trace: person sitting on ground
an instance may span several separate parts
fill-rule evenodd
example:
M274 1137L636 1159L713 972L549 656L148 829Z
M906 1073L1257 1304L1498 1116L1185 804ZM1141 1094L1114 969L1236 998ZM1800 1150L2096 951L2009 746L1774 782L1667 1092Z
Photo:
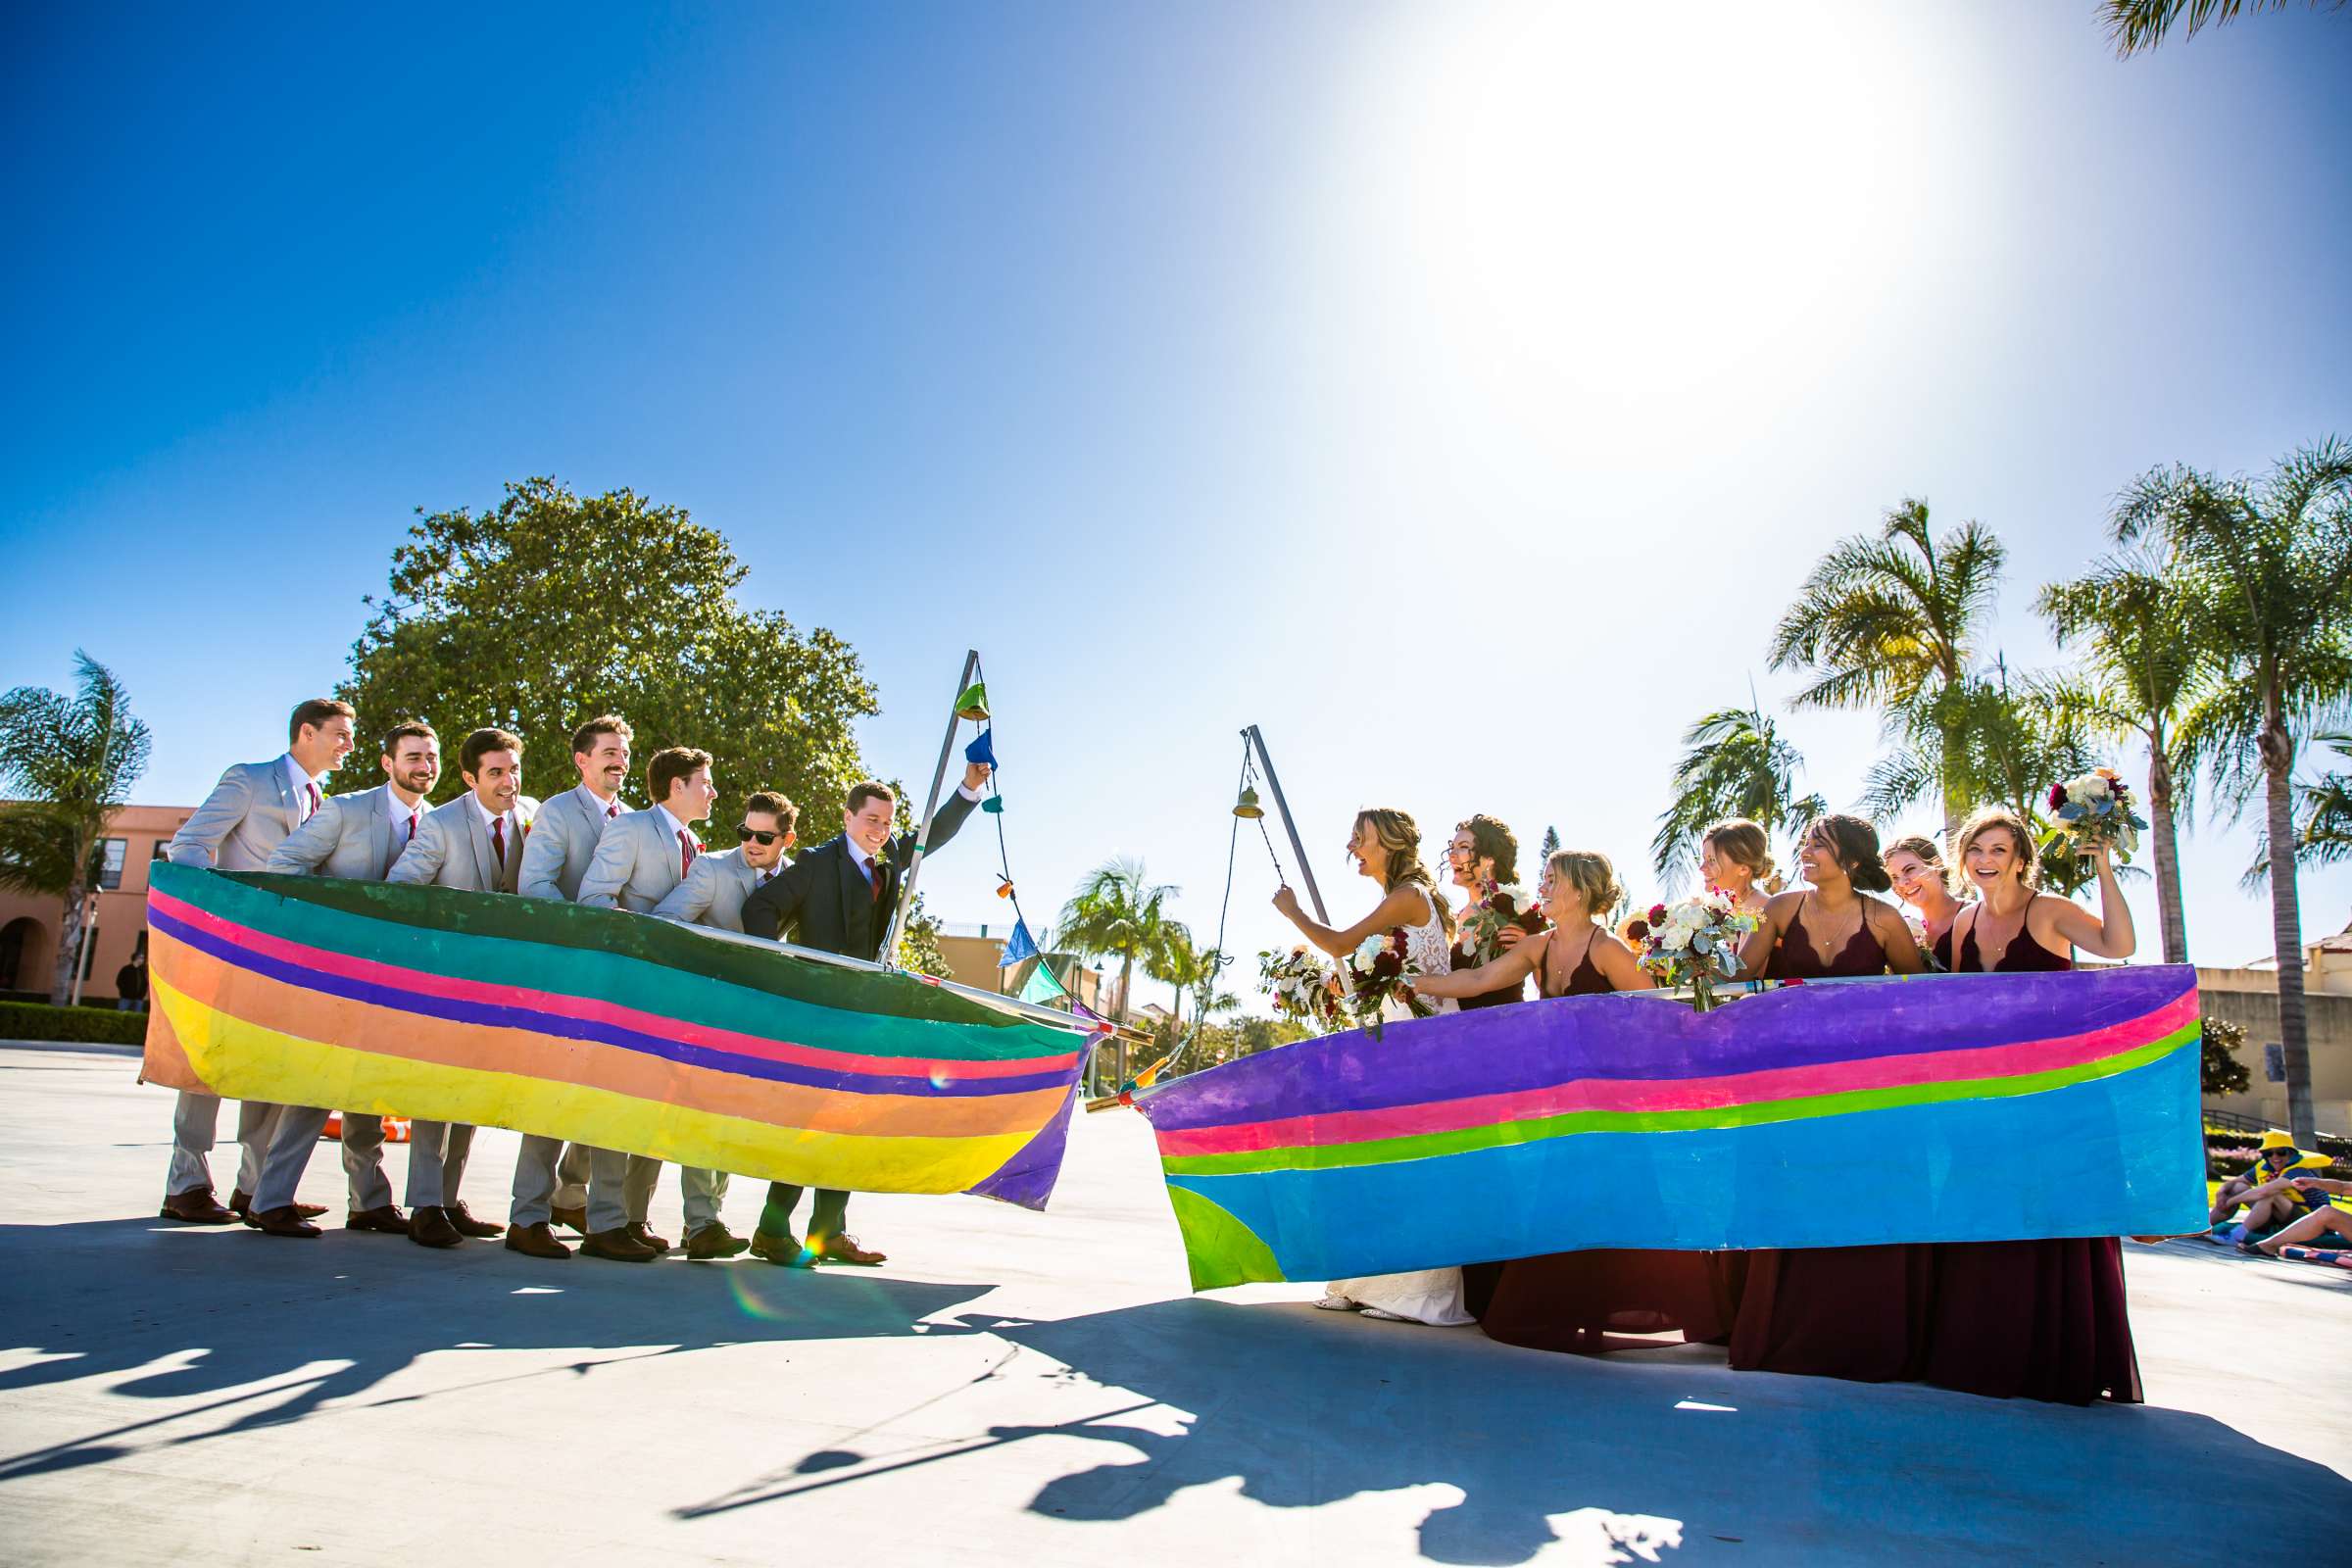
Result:
M2306 1244L2330 1235L2352 1241L2352 1214L2328 1201L2329 1196L2352 1196L2352 1183L2310 1175L2295 1175L2284 1179L2284 1185L2309 1206L2308 1211L2266 1239L2239 1244L2243 1250L2277 1257L2284 1248Z
M2314 1209L2328 1206L2326 1197L2302 1188L2294 1174L2306 1157L2286 1132L2274 1130L2266 1133L2259 1148L2257 1164L2225 1184L2218 1194L2209 1219L2215 1227L2227 1223L2241 1203L2249 1207L2243 1235L2250 1242L2307 1216Z

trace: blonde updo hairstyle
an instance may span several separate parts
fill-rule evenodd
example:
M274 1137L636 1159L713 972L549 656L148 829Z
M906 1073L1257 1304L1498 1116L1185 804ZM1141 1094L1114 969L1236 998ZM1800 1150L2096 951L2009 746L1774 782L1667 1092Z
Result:
M1556 884L1563 882L1575 890L1583 901L1590 916L1595 920L1605 919L1625 894L1615 875L1612 862L1606 856L1596 852L1564 849L1554 853L1546 861L1546 868Z
M1719 856L1751 871L1754 886L1768 893L1779 892L1780 880L1775 873L1775 862L1769 852L1768 835L1762 826L1749 819L1732 818L1719 821L1706 828L1701 836L1702 847L1711 849Z
M1358 812L1354 822L1358 835L1368 823L1372 828L1382 858L1376 866L1385 887L1392 891L1401 885L1417 885L1424 893L1449 939L1455 927L1449 904L1439 892L1434 877L1420 859L1421 837L1416 822L1408 813L1391 808L1364 808Z
M2012 809L1998 805L1980 808L1963 823L1955 839L1954 862L1959 873L1965 877L1968 853L1975 841L1988 831L2005 830L2010 834L2016 847L2016 863L2023 886L2031 892L2038 888L2039 862L2035 842L2027 823Z

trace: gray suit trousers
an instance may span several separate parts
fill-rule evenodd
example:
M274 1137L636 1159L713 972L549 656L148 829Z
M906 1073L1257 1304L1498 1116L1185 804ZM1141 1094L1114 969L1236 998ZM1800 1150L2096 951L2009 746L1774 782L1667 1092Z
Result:
M412 1121L412 1139L406 1196L410 1207L445 1207L457 1200L475 1130L471 1124L455 1124L417 1119Z
M314 1107L284 1106L277 1130L267 1152L253 1201L257 1212L294 1204L301 1179L330 1113ZM342 1119L342 1161L347 1183L349 1211L356 1212L390 1205L393 1194L381 1161L382 1125L380 1116L345 1112Z
M588 1186L592 1177L592 1156L610 1153L573 1143L565 1148L558 1167L559 1182L552 1200L557 1207L585 1208L588 1200ZM651 1201L662 1167L662 1161L641 1154L627 1154L622 1199L627 1223L645 1223L649 1221Z
M516 1228L550 1221L561 1188L559 1169L576 1150L588 1166L583 1198L561 1206L584 1208L586 1228L591 1234L621 1228L627 1221L625 1194L629 1160L619 1152L564 1144L564 1140L534 1135L523 1136L513 1182L510 1225Z
M183 1090L179 1092L173 1119L173 1146L168 1177L167 1196L172 1196L213 1185L208 1156L215 1146L220 1099L208 1094ZM257 1189L269 1146L284 1107L265 1102L241 1102L237 1137L241 1147L235 1189L251 1196Z

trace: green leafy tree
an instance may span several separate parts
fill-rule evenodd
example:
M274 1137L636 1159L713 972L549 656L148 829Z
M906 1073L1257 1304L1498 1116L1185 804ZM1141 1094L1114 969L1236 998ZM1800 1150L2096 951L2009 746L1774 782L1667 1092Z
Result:
M941 922L925 913L923 895L918 892L910 905L900 934L895 961L900 968L943 979L953 978L953 972L940 944Z
M2208 1016L2202 1020L2200 1074L2201 1093L2210 1097L2247 1092L2251 1084L2250 1070L2237 1054L2245 1042L2245 1031L2241 1025Z
M2352 443L2332 437L2286 457L2263 479L2222 478L2183 466L2152 469L2122 491L2110 515L2119 543L2162 542L2188 585L2197 613L2182 631L2193 638L2211 676L2181 725L2181 752L2202 763L2223 808L2238 815L2259 793L2265 808L2284 1074L2292 1132L2299 1141L2315 1133L2296 870L2293 775L2299 740L2352 712Z
M1547 825L1542 839L1539 867L1544 863L1547 863L1551 856L1559 850L1561 843L1556 827Z
M2153 49L2179 24L2185 39L2206 26L2232 22L2244 11L2278 11L2287 9L2292 0L2101 0L2101 15L2120 58L2125 58ZM2341 9L2347 0L2305 0L2314 9Z
M147 726L130 712L127 692L110 670L77 649L74 658L77 680L73 696L26 685L0 695L0 788L19 798L0 808L0 887L60 898L63 909L49 1000L60 1006L71 1000L105 828L146 767L152 747Z
M1170 1023L1180 1029L1185 1001L1188 995L1195 998L1197 1017L1203 1022L1221 1008L1238 1005L1238 999L1218 992L1222 963L1216 950L1195 948L1183 926L1173 927L1155 960L1146 968L1150 977L1171 985L1175 995Z
M1701 835L1708 826L1727 817L1747 817L1769 831L1800 835L1811 821L1829 811L1819 794L1797 794L1796 776L1803 760L1795 748L1778 735L1776 723L1752 704L1748 710L1721 710L1703 715L1687 729L1682 739L1687 749L1672 774L1672 802L1661 817L1652 845L1654 866L1668 893L1680 889Z
M660 748L685 744L712 752L723 794L737 800L758 787L780 789L817 825L836 821L849 787L866 774L851 726L878 710L875 691L850 646L823 628L803 634L782 613L745 609L733 595L749 571L718 532L625 489L584 499L549 477L510 484L499 504L478 514L466 508L423 515L393 555L389 584L352 652L353 675L339 693L359 710L364 735L413 715L432 721L452 754L460 736L484 724L512 729L525 741L524 790L543 799L575 784L568 738L580 720L610 710L630 721L640 761Z
M2059 642L2081 654L2082 711L2099 734L2132 739L2146 746L2149 758L2147 804L2163 954L2168 963L2188 961L2178 833L2189 809L2194 773L2176 773L2179 728L2194 697L2199 666L2191 644L2180 631L2190 586L2167 571L2162 562L2144 553L2101 559L2082 577L2043 587L2035 606Z
M1133 1015L1132 980L1135 969L1143 967L1148 975L1165 963L1173 939L1190 938L1184 926L1169 915L1166 907L1180 890L1170 885L1151 883L1142 860L1113 858L1091 872L1063 907L1057 923L1057 944L1086 957L1100 959L1115 958L1120 962L1119 1006L1123 1015Z
M1931 739L1947 836L1974 805L1965 760L1970 696L1966 687L1979 637L1992 611L2005 553L1997 537L1975 521L1935 536L1926 501L1908 499L1885 515L1879 532L1840 539L1818 563L1776 628L1770 651L1772 668L1807 670L1814 681L1793 698L1797 707L1879 710L1889 738Z

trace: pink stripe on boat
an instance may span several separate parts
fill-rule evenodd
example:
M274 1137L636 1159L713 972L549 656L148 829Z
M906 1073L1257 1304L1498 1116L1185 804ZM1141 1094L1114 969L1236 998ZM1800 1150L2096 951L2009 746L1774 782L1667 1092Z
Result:
M1771 1069L1716 1077L1674 1080L1574 1080L1534 1090L1354 1111L1339 1111L1212 1127L1158 1131L1158 1151L1166 1158L1292 1148L1326 1147L1512 1123L1585 1111L1656 1112L1739 1106L1854 1091L2012 1077L2084 1064L2152 1043L2195 1021L2199 1014L2193 991L2148 1014L2083 1033L2045 1040Z
M235 923L161 892L150 889L150 901L172 916L252 952L319 972L455 1001L526 1008L560 1016L614 1025L664 1039L746 1056L828 1070L895 1076L941 1075L959 1078L1014 1077L1064 1069L1076 1064L1077 1054L990 1060L873 1056L771 1040L649 1013L615 1004L527 988L465 980L313 948Z

